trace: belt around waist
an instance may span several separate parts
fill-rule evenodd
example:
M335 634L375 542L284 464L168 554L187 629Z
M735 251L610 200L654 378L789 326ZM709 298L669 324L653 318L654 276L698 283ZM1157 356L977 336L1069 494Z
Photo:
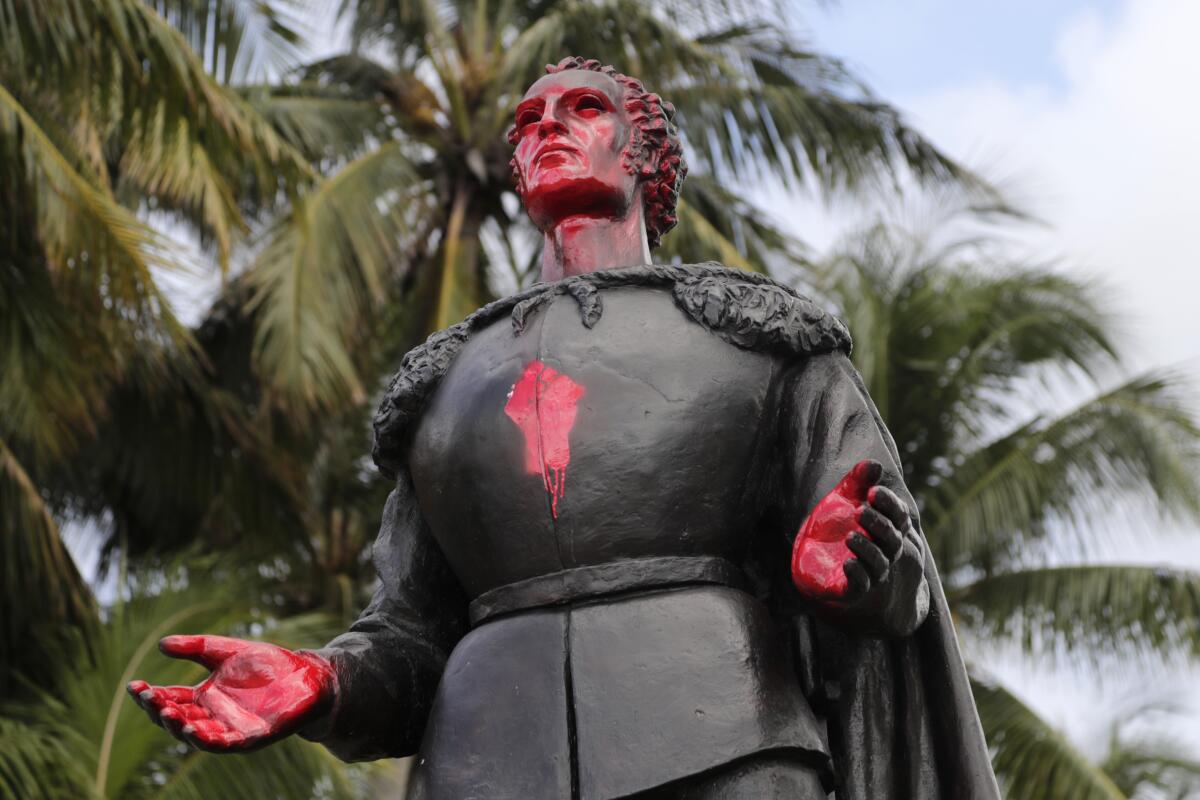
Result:
M736 565L724 558L711 556L633 558L631 559L563 570L497 587L481 594L470 603L469 616L472 628L498 616L537 608L564 605L584 600L628 592L696 585L720 585L747 591L749 583L744 574Z

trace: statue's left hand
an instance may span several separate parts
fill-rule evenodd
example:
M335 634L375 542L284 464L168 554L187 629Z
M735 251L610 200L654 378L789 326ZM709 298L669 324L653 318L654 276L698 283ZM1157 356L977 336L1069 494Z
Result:
M924 549L905 505L893 491L879 484L883 468L878 462L866 460L853 467L830 493L818 503L801 527L793 546L792 579L799 590L843 618L858 621L892 635L909 635L919 626L928 611L929 591L924 572Z
M126 687L137 703L147 712L152 720L173 735L201 749L216 752L244 752L278 740L321 718L330 709L337 684L332 665L316 653L289 650L275 645L220 636L201 635L195 636L178 635L162 638L159 649L168 656L195 661L213 671L210 676L197 686L152 686L141 680L134 680Z

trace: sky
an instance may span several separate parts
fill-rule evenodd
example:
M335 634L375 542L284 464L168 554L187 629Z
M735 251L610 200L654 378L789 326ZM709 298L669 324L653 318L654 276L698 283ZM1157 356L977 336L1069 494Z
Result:
M797 2L797 16L790 23L823 52L841 58L941 148L998 184L1044 224L1022 228L1014 246L1031 257L1106 283L1114 310L1124 317L1133 369L1177 365L1200 380L1200 238L1197 234L1200 176L1200 52L1194 44L1200 24L1199 0L969 0L844 0L836 5ZM1007 656L992 666L1007 685L1061 727L1091 756L1103 751L1109 722L1150 686L1156 697L1173 693L1187 704L1184 718L1170 728L1200 744L1200 694L1196 669L1073 671ZM769 200L779 220L819 250L864 219L864 214L775 194ZM1175 530L1104 552L1105 560L1159 563L1200 569L1200 531ZM878 198L880 208L896 202L895 198Z

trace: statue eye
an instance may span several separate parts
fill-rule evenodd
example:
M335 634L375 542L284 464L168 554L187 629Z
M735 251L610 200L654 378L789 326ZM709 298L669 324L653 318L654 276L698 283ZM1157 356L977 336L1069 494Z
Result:
M529 109L519 112L516 118L516 124L519 130L533 124L537 124L541 118L541 114L537 111L533 109Z
M586 94L580 96L576 102L574 110L584 116L595 116L608 110L603 102L598 96L591 94Z

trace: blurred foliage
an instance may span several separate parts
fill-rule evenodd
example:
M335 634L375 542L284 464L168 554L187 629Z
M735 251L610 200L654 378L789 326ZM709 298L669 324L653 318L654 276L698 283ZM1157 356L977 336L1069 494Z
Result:
M770 0L493 0L345 0L352 41L347 53L304 64L305 0L42 0L0 4L0 595L0 797L343 797L363 788L323 752L299 741L219 762L184 749L136 716L121 687L131 672L155 682L195 679L194 668L147 656L156 636L171 629L246 631L249 619L269 622L274 641L312 643L343 627L370 587L366 554L387 492L367 459L371 400L410 345L490 299L535 280L541 243L512 194L505 136L517 98L549 63L573 53L615 64L676 104L692 170L659 261L719 260L744 269L806 275L851 322L859 365L898 442L960 625L973 641L1017 641L1036 657L1196 653L1197 577L1186 572L1088 564L1086 541L1110 499L1152 499L1162 510L1195 520L1197 427L1177 375L1157 374L1106 384L1120 360L1110 317L1092 288L1039 266L995 265L972 242L941 249L880 227L814 267L805 246L735 190L771 177L823 198L922 185L992 209L1004 204L991 188L943 154L836 60L809 48L777 23L783 6ZM980 709L1011 797L1084 797L1187 784L1186 756L1159 760L1122 731L1103 765L1090 763L1004 689L979 677ZM59 528L68 522L99 547L119 589L116 606L101 610L63 545ZM1097 390L1075 409L1016 418L1029 380L1064 374ZM221 274L220 294L195 327L180 323L163 288L175 275ZM234 553L247 572L179 573L163 566L177 552ZM1028 561L1031 549L1062 539L1080 558L1051 567ZM177 239L199 242L192 257Z
M62 645L55 654L53 669L28 682L26 699L0 706L0 798L7 800L61 800L65 798L138 798L206 800L213 798L324 798L342 800L367 797L367 772L354 772L321 747L296 737L253 754L216 758L190 749L150 722L128 698L125 686L136 676L164 685L198 682L206 671L197 665L160 656L155 645L162 636L178 630L247 635L257 631L293 646L318 646L332 624L310 616L281 624L254 608L257 584L219 564L192 556L189 568L169 567L135 575L128 588L132 598L117 605L88 640ZM266 622L247 627L249 620Z
M1098 285L1066 277L1048 267L1014 263L988 234L946 241L948 226L913 232L896 225L878 225L851 237L816 266L812 279L819 294L841 311L855 337L854 359L898 447L960 634L998 777L1008 796L1025 800L1124 798L1156 780L1154 771L1112 760L1097 764L982 669L994 647L1015 643L1039 664L1068 664L1110 670L1126 662L1141 666L1194 660L1200 652L1200 573L1184 569L1097 562L1097 542L1138 541L1155 534L1163 519L1200 523L1200 428L1190 384L1179 374L1161 370L1127 377L1116 324ZM1200 791L1200 779L1172 773L1189 790Z

